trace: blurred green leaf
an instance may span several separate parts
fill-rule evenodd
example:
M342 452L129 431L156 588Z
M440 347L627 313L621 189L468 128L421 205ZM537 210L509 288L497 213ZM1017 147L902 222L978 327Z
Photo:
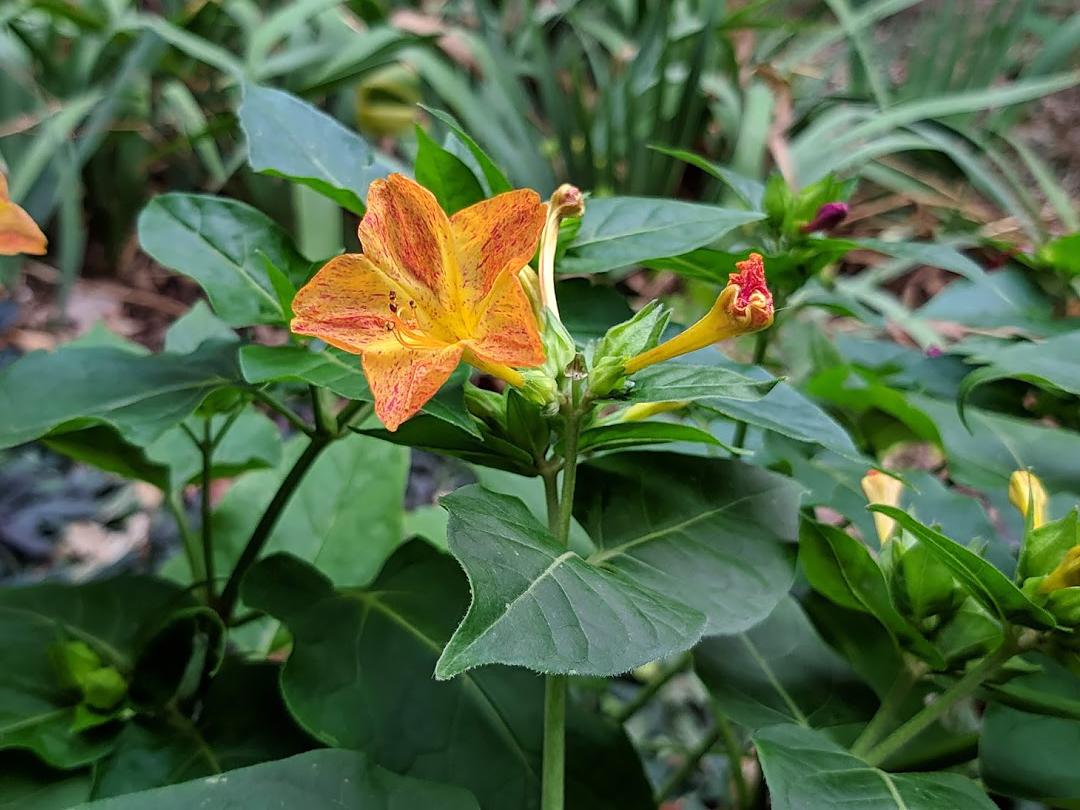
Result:
M580 227L558 269L562 273L600 273L641 263L651 259L680 255L709 244L742 225L762 219L763 215L755 212L739 211L709 205L672 200L628 197L588 198Z
M979 747L980 774L990 789L1005 795L1041 800L1056 807L1071 808L1080 807L1080 777L1075 766L1075 752L1080 744L1080 720L1058 718L1028 713L992 703L985 712Z
M431 191L448 215L452 215L458 211L485 199L485 194L477 178L472 171L461 159L439 146L424 130L417 126L415 130L418 143L418 148L414 170L417 182Z

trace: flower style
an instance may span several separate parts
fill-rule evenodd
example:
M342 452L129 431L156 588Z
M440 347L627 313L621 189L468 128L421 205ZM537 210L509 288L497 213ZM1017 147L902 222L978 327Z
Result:
M729 282L721 292L711 310L699 321L670 340L629 360L624 367L625 374L632 374L646 367L705 347L724 339L759 331L771 325L774 317L774 306L772 296L766 284L764 262L759 254L753 252L747 260L735 263L739 272L729 274Z
M10 200L6 178L0 172L0 255L15 255L21 253L41 255L46 253L47 240L43 233L27 212Z
M392 432L430 400L462 360L519 388L526 383L518 368L533 368L545 362L536 316L516 274L534 255L545 219L545 206L533 190L510 191L470 206L448 218L430 192L401 174L372 182L366 212L357 230L364 253L342 255L331 260L295 295L291 331L317 337L345 351L360 354L379 420Z
M1012 504L1026 520L1030 520L1032 529L1038 529L1047 523L1047 495L1040 479L1028 471L1014 471L1010 477L1008 491L1008 498Z
M904 485L900 480L871 468L861 481L861 486L870 503L898 507ZM892 534L896 526L896 519L874 511L873 517L880 544L884 545Z

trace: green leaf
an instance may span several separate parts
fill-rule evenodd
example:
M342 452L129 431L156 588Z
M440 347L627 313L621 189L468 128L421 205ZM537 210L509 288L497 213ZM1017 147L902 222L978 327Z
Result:
M1076 767L1075 753L1080 743L1080 721L1036 715L999 705L990 705L985 712L979 746L980 774L990 789L1006 795L1040 800L1056 807L1080 808L1080 775Z
M983 330L1004 329L1036 337L1044 337L1076 329L1077 319L1053 319L1053 300L1037 285L1031 274L1015 270L1002 270L987 274L987 283L980 284L964 279L955 280L918 310L917 314L924 320L938 320L970 326Z
M755 729L778 723L795 723L819 728L867 721L877 706L877 698L832 649L821 640L796 601L790 596L784 598L763 622L738 635L704 639L694 650L695 670L725 715L740 725Z
M765 185L754 179L734 171L686 150L650 145L651 149L683 161L697 167L726 184L751 209L757 211L761 210L765 189Z
M1080 330L1053 337L1041 343L1020 343L1002 349L994 353L990 364L971 373L962 381L958 395L958 406L962 417L965 402L975 388L988 382L1009 378L1027 381L1047 389L1080 395Z
M99 799L147 790L294 755L314 747L314 741L300 730L285 708L278 686L280 666L270 663L229 659L201 697L201 708L196 720L190 719L174 709L149 717L142 717L125 727L112 754L97 764L92 799Z
M315 351L296 346L268 346L250 345L240 349L240 365L245 379L252 383L292 380L310 383L328 389L345 398L369 402L373 400L359 357L330 347ZM480 433L465 408L462 393L462 383L466 374L455 373L439 393L422 408L422 412L458 428L465 433L477 438Z
M685 400L689 401L738 400L746 402L758 402L780 382L775 378L753 380L731 369L714 366L699 366L680 363L661 363L646 368L631 376L632 385L625 397L625 401L645 403L663 401Z
M393 810L404 807L436 807L447 810L480 810L476 800L463 790L400 776L373 765L363 754L350 751L320 750L305 753L286 759L243 768L214 777L103 800L79 806L76 810L145 810L148 806L160 810L188 810L195 807L272 807L276 810L308 810L313 807L332 807L344 810Z
M363 215L366 209L363 201L372 180L388 175L389 171L362 137L342 126L337 120L307 103L283 91L246 83L239 113L240 123L248 143L249 163L254 171L286 178L310 187L356 214Z
M513 188L502 171L479 146L457 123L448 113L422 105L418 105L443 122L455 135L474 157L480 167L492 195L509 191Z
M414 170L417 182L431 191L447 214L451 215L464 208L485 199L485 193L473 172L461 159L441 147L420 127L415 127L418 146Z
M672 442L695 442L708 445L721 445L721 442L708 432L692 426L672 422L656 421L632 421L600 425L584 430L581 435L579 445L579 452L595 452L603 450L623 449Z
M787 592L793 577L792 554L786 544L796 539L801 488L791 480L748 464L728 460L697 458L661 452L620 453L591 461L580 467L574 513L598 546L587 562L624 575L643 589L671 596L708 616L705 634L733 634L747 629L767 617Z
M147 444L189 416L211 391L240 380L234 345L211 341L189 355L160 354L143 356L115 348L60 349L50 353L33 351L0 371L0 448L18 445L60 429L70 430L93 424L108 424L134 444Z
M878 810L994 810L996 806L970 779L955 773L929 773L893 774L871 767L830 740L822 733L792 725L777 725L758 731L754 737L774 810L800 810L845 805L857 805Z
M629 197L588 199L580 227L559 267L562 274L601 273L641 263L653 259L680 255L709 244L742 225L762 219L763 215L755 212L737 211L710 205L672 200Z
M293 558L281 554L260 562L246 576L242 593L245 602L282 618L295 642L280 681L287 705L301 724L324 743L362 750L384 767L405 775L457 784L471 790L485 810L539 810L543 701L543 679L522 669L487 666L442 683L430 677L436 661L469 601L468 585L457 562L422 542L411 542L393 556L370 589L334 592L326 579ZM571 706L567 717L567 806L602 810L648 810L654 806L639 761L622 733Z
M888 631L906 647L936 668L944 667L944 661L940 653L913 627L898 612L893 602L884 576L879 566L862 543L844 531L828 525L805 522L801 536L799 559L812 586L823 595L842 607L867 612L877 618Z
M73 730L77 708L81 701L79 692L64 686L51 658L50 649L64 640L64 636L48 618L30 612L0 607L0 632L4 641L6 664L0 671L0 750L14 748L30 750L51 766L72 768L91 763L103 757L113 746L119 728L115 725L87 732Z
M311 466L279 518L266 545L264 554L286 551L301 557L339 585L357 586L369 583L402 539L402 506L408 467L408 452L403 448L358 435L350 435L328 446ZM213 514L212 523L217 571L231 571L259 519L309 440L299 436L286 445L283 459L274 469L252 472L242 477L228 489Z
M468 575L473 598L468 612L447 645L436 666L435 677L445 680L482 664L499 663L524 666L538 671L588 675L614 675L692 646L704 628L705 618L699 611L641 585L616 570L595 567L561 545L518 499L470 486L439 499L450 515L448 530L449 547ZM497 567L489 564L493 556L505 562Z
M895 519L903 529L917 537L942 563L948 567L961 585L992 614L999 617L1004 621L1037 628L1053 628L1057 624L1052 614L1034 603L998 569L978 555L918 521L899 509L879 504L870 506L872 511L879 512Z
M927 265L947 270L964 277L970 281L981 285L987 281L986 271L974 261L952 246L938 243L896 242L865 238L852 240L856 246L872 250L894 258L908 261L914 264Z
M0 622L7 652L5 666L0 669L0 748L28 748L52 766L70 768L97 760L111 749L117 729L114 725L83 733L71 730L80 696L66 688L49 654L50 647L71 640L83 641L101 658L102 664L130 674L147 631L174 609L190 603L190 598L178 586L151 577L131 576L76 585L44 584L0 589Z
M239 338L235 331L216 316L203 300L197 300L189 310L170 325L165 334L164 351L172 353L185 354L194 352L205 342L211 339L238 342Z
M230 326L241 327L256 324L285 324L286 318L274 286L266 270L266 260L283 271L296 287L308 279L313 264L301 256L289 236L265 214L241 202L207 195L168 193L152 198L138 218L138 236L142 248L162 265L191 277L203 287L217 316Z
M0 808L7 810L66 810L89 799L92 780L90 769L71 770L63 771L50 768L28 752L16 751L5 751L0 754Z
M1024 712L1080 722L1080 678L1061 664L1041 653L1033 653L1024 656L1024 663L1038 667L1040 671L1013 677L1001 684L984 684L983 689L991 700Z

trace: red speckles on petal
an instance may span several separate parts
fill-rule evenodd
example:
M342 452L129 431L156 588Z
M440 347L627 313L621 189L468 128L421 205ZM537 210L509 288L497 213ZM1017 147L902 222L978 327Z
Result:
M394 341L367 347L362 356L363 368L374 398L376 415L389 431L394 431L405 421L417 413L435 394L457 367L463 351L460 345L447 346L443 348L426 350L406 349Z

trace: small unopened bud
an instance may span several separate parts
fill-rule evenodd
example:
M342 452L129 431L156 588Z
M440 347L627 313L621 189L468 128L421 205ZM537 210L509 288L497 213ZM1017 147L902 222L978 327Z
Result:
M546 406L555 402L559 393L557 383L550 375L539 369L522 369L523 382L519 389L521 393L528 401L540 406Z
M903 483L897 479L876 470L871 469L861 481L861 486L870 503L898 507L903 489ZM884 514L874 512L873 517L880 544L884 545L896 527L896 520Z
M543 307L548 310L555 319L560 319L555 292L554 266L560 223L565 218L582 216L584 212L584 197L577 187L563 183L552 195L549 201L545 224L541 235L538 261L541 296Z
M841 202L829 202L820 206L813 220L800 228L803 233L810 233L820 231L828 231L838 226L847 216L849 212L848 204Z
M1032 528L1037 529L1044 525L1047 521L1047 495L1040 479L1029 471L1014 471L1010 477L1008 492L1008 497L1013 506L1019 511L1026 521L1030 521Z

